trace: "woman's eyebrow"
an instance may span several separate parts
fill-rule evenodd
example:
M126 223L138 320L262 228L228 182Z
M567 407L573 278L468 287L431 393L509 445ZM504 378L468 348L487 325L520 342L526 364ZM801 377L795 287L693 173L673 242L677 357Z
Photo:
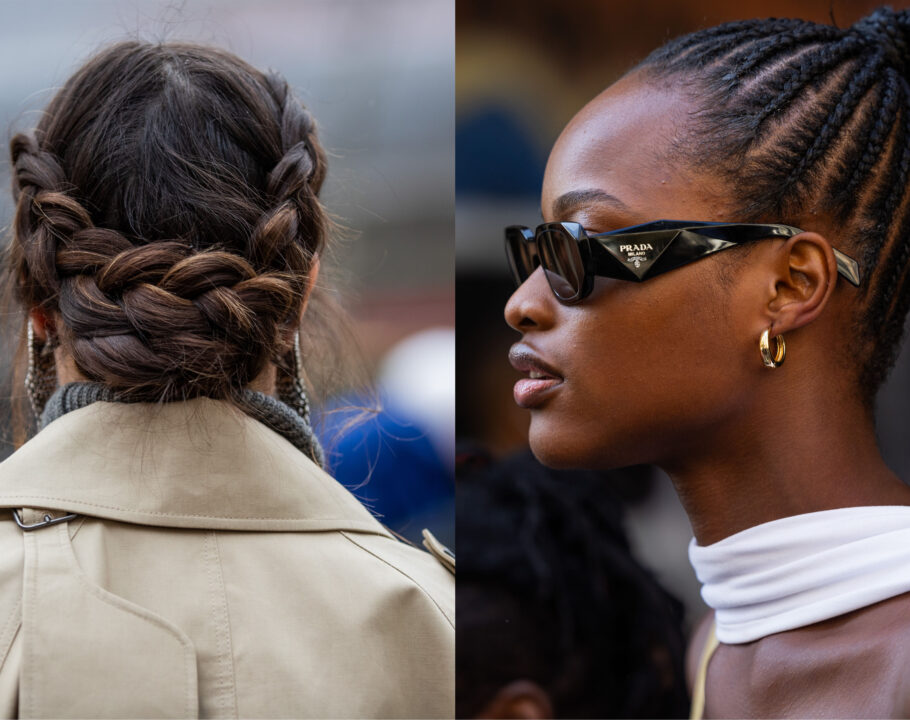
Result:
M609 205L613 208L625 212L630 212L629 207L615 196L598 189L588 189L584 190L574 190L565 193L555 200L553 204L553 218L563 218L581 206L593 203L600 203Z

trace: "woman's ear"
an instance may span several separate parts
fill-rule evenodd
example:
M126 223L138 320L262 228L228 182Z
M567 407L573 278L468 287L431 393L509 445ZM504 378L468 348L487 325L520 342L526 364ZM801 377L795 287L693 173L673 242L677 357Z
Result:
M315 255L308 274L306 287L304 291L299 314L295 322L284 331L283 336L289 347L293 344L294 335L299 328L313 290L318 279L320 264L319 256Z
M837 278L837 268L832 246L826 238L815 232L803 232L773 247L771 254L772 272L769 278L769 298L765 311L775 334L789 331L805 326L817 318L827 305L835 287Z
M307 285L305 290L301 307L301 319L308 303L310 296L318 278L320 267L320 259L318 254L314 256L307 280Z
M43 343L47 341L49 332L52 336L55 332L54 320L46 310L38 307L35 307L29 310L28 316L31 320L33 329L34 336Z

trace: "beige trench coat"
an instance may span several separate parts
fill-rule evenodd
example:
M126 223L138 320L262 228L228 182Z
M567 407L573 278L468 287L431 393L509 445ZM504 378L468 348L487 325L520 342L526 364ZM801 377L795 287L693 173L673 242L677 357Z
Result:
M23 532L10 510L0 509L0 712L6 716L43 717L449 717L454 713L454 578L435 556L395 540L345 489L278 434L224 402L200 399L167 405L95 403L57 419L0 465L0 508L20 508L25 525L73 513L73 519Z

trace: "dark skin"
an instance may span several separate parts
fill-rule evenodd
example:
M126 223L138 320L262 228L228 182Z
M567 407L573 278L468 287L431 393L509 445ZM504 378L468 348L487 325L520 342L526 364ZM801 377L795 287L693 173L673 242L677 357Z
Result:
M501 688L496 694L484 707L476 717L481 719L490 718L496 718L502 720L542 720L554 716L552 704L548 695L540 686L530 680L516 680Z
M537 398L531 410L530 443L535 454L547 466L607 468L652 462L670 473L700 545L708 545L757 524L803 513L851 506L910 505L910 490L885 466L875 439L873 420L859 393L850 347L850 317L859 292L837 275L832 246L849 253L851 249L810 207L797 225L811 230L789 239L763 239L725 259L722 252L640 283L598 278L593 293L578 305L563 305L555 299L540 268L511 297L505 311L506 321L523 335L520 344L559 376L559 382ZM657 85L641 74L627 76L589 103L563 131L549 158L541 197L544 221L577 221L593 234L658 219L737 221L735 187L723 184L705 168L682 159L673 147L696 105L679 89ZM910 595L904 595L838 618L743 645L719 647L709 666L706 716L900 716L910 710ZM783 367L771 370L761 363L757 339L765 328L786 337L787 357ZM696 657L705 640L702 632L694 640Z

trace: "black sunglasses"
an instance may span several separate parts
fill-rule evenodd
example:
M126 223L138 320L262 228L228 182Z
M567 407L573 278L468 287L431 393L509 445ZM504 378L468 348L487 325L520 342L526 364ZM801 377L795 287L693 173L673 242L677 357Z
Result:
M804 231L791 226L779 224L755 224L659 220L590 236L580 224L573 222L555 222L541 224L534 230L524 226L512 225L505 229L505 245L510 268L517 285L522 284L538 265L543 267L553 293L563 303L576 303L592 292L595 276L640 282L738 244L772 237L789 238ZM834 249L838 272L856 287L861 282L858 262Z

